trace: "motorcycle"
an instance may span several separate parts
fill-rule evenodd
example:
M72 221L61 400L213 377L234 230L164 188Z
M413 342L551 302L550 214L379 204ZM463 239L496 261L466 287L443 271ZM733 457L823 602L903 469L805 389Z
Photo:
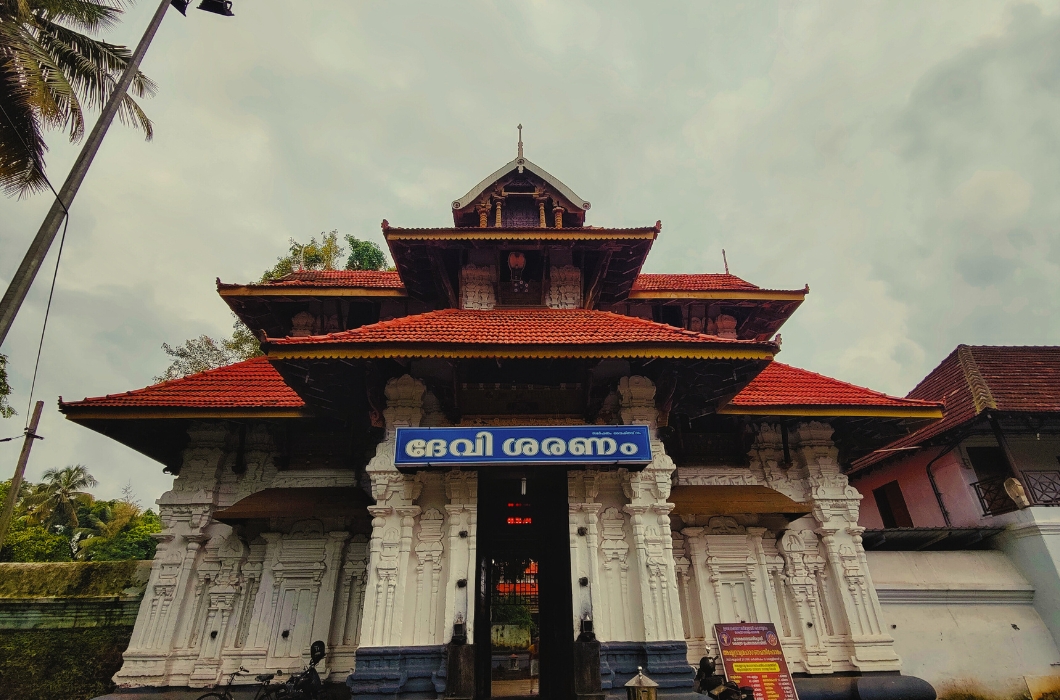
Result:
M725 676L716 673L716 663L719 658L706 656L701 658L698 671L694 680L694 689L697 693L707 695L715 700L755 700L754 689L746 686L742 687L734 682L726 680Z
M278 700L319 700L323 689L323 683L315 667L326 655L326 646L324 642L319 640L312 643L310 650L310 664L300 673L291 674L281 687L277 695Z

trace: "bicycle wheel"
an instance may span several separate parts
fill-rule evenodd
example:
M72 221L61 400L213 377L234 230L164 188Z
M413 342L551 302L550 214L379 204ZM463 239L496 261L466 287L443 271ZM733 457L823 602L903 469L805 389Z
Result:
M198 697L196 700L232 700L231 696L226 693L210 692Z

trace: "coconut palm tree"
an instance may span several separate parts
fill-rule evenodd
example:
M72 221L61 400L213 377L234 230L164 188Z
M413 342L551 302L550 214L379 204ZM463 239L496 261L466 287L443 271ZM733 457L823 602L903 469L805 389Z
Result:
M43 189L46 185L44 170L44 154L47 149L42 133L45 128L68 128L70 141L78 141L85 132L84 110L102 107L128 63L130 52L126 47L110 44L88 36L115 25L123 10L123 0L0 0L0 188L8 194L22 195ZM131 95L125 95L119 115L121 122L143 128L149 140L152 135L151 122ZM154 94L155 85L139 72L130 87L137 98Z
M84 465L79 464L61 469L50 469L44 472L42 482L34 487L31 493L23 499L32 520L41 524L60 525L72 532L78 529L80 525L77 514L78 506L90 504L94 500L92 495L83 490L98 483Z

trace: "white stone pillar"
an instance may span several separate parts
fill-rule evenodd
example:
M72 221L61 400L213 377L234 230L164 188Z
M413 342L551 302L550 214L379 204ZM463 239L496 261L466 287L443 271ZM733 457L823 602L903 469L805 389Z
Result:
M670 494L672 475L676 467L665 451L664 445L655 434L658 412L655 406L655 386L644 376L623 377L619 382L620 414L624 424L647 425L652 433L651 445L653 460L643 471L627 474L622 487L629 502L625 509L630 516L633 534L633 547L638 565L643 614L645 642L683 640L683 634L679 629L681 613L680 600L673 557L669 514L674 506L666 501Z
M317 595L311 635L313 641L321 640L325 642L329 640L340 572L340 568L344 545L349 536L347 531L333 531L327 533L324 557L324 569ZM330 653L317 670L325 678L330 659Z
M861 495L850 485L838 466L838 451L832 441L832 428L824 423L813 422L800 424L797 431L798 453L806 471L813 499L813 517L817 522L816 534L820 536L833 589L842 605L829 609L833 616L841 616L854 650L849 660L859 671L894 671L900 669L900 660L894 650L894 639L883 631L878 599L863 558L860 554L862 529L857 525Z
M444 478L446 498L450 501L445 507L449 522L448 555L448 578L446 582L443 615L443 634L440 643L448 643L452 637L454 624L464 623L469 642L473 642L473 624L474 606L471 597L474 586L474 572L476 553L477 473L454 470L447 473Z
M373 517L373 529L369 552L368 572L360 646L365 647L397 645L410 642L414 633L411 628L406 632L405 598L415 520L421 509L413 503L419 496L422 483L397 471L394 460L397 427L418 427L423 419L423 401L426 390L424 384L408 375L389 380L385 388L387 407L384 412L386 439L378 445L376 454L366 467L376 504L368 508Z

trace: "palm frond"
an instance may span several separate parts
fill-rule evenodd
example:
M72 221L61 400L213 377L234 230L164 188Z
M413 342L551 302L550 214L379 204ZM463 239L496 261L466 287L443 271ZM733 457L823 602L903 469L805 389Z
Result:
M83 31L96 32L113 27L124 10L124 3L101 0L33 0L28 3L36 15L57 21Z
M10 196L21 196L43 190L46 186L44 171L44 155L47 150L37 112L34 108L31 95L19 78L19 71L7 57L0 55L0 190Z
M37 38L40 45L53 58L53 62L70 82L74 92L89 108L100 109L114 90L120 77L128 65L130 54L126 48L93 39L51 23L41 30ZM149 141L153 135L153 129L149 119L131 95L127 94L123 99L118 117L122 123L143 129ZM130 86L130 92L137 97L152 96L157 92L156 84L138 71Z
M36 33L23 26L15 26L9 33L17 35L15 43L9 53L19 73L20 80L31 95L31 99L44 125L63 128L69 126L71 140L78 140L83 134L84 126L83 113L77 92L53 57L52 53L38 42Z

